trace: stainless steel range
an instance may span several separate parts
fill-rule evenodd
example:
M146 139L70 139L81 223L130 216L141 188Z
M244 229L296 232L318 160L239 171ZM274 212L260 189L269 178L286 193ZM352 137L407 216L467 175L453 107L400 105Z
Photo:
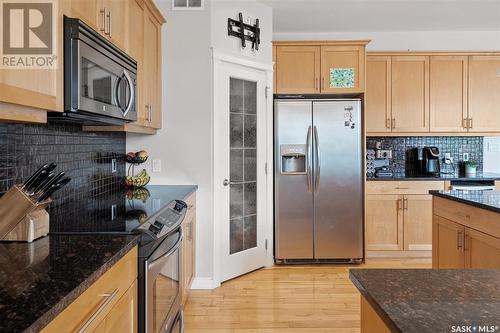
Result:
M183 236L181 226L187 210L187 204L180 200L175 200L165 207L154 219L149 219L135 230L141 233L141 238L139 242L139 274L138 278L139 292L139 332L144 333L183 332L183 317L181 303L181 284L182 278L181 253Z

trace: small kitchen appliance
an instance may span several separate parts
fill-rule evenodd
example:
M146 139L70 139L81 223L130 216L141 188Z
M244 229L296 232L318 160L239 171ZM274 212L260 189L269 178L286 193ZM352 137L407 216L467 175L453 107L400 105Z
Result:
M417 147L408 150L406 156L406 172L407 176L420 177L439 176L441 171L440 169L439 154L439 149L436 147Z

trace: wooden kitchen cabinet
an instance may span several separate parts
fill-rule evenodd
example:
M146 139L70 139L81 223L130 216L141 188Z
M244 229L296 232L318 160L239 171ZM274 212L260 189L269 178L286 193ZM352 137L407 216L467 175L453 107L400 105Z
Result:
M432 264L434 268L446 269L447 268L465 268L465 258L463 248L464 245L463 240L463 236L465 232L464 226L436 215L434 215L433 220L433 260Z
M165 22L158 10L150 1L147 1L144 12L144 69L143 92L144 95L143 104L138 106L139 108L144 107L146 112L146 127L161 128L162 117L161 108L161 92L162 82L161 77L162 73L161 44L161 25Z
M496 269L500 268L500 239L470 228L465 228L464 252L465 252L465 268L482 269Z
M363 93L365 89L365 45L321 45L321 92L333 94L340 93ZM344 70L353 69L353 86L341 88L335 87L330 79L331 77L331 71L337 69L342 69Z
M391 132L391 120L392 116L391 107L391 56L367 56L366 63L366 91L365 95L366 121L366 132Z
M276 94L356 94L363 93L365 89L365 48L369 41L280 41L272 43L276 49L275 70L276 82ZM330 81L330 73L331 69L353 69L353 87L334 87Z
M410 251L414 250L427 251L432 251L432 195L405 195L403 200L404 222L404 250Z
M100 12L101 8L100 7L99 0L70 0L71 4L71 17L78 18L84 22L89 26L95 30L102 33L105 25L105 20L104 11Z
M275 45L273 45L272 50L273 71L273 93L276 94L277 92L277 84L276 73L277 75L276 66L276 60L277 54L276 56L277 48Z
M430 132L466 132L467 128L468 108L467 104L468 96L467 86L468 74L468 56L439 56L430 56L430 94L429 92L430 104L429 110L430 114Z
M392 56L391 76L392 116L391 122L392 132L406 132L410 133L429 132L429 56Z
M500 132L500 113L499 109L500 101L500 55L492 56L478 56L469 56L469 103L468 107L469 115L469 132L477 133L478 132Z
M320 93L320 66L321 48L318 46L276 46L276 93L281 94Z
M402 208L403 200L403 196L399 195L367 195L366 198L365 229L366 249L375 251L384 250L403 250L403 212Z
M90 286L40 332L44 333L65 332L104 332L108 333L115 332L128 332L132 333L137 331L137 272L138 250L134 247L95 282Z
M195 272L195 244L196 236L195 238L196 224L196 193L192 193L185 201L188 206L188 211L186 214L182 227L184 238L182 248L182 287L181 285L182 301L184 305L188 297L188 292L193 280Z

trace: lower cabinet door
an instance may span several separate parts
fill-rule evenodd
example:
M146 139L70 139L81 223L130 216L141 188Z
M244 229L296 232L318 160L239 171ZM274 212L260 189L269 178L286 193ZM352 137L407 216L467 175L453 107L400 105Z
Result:
M464 238L465 228L464 226L438 216L434 214L433 219L433 253L432 264L433 268L448 268L461 269L465 267Z
M396 250L403 250L403 196L397 195L367 195L366 198L366 249L370 251Z
M465 251L465 264L466 268L486 269L500 269L500 239L466 227L465 232L465 241L464 245Z
M96 333L113 333L117 332L124 333L136 333L138 329L137 312L137 281L135 281L115 305L109 313L93 332Z
M432 248L432 195L405 195L404 202L404 250L411 250L430 251Z

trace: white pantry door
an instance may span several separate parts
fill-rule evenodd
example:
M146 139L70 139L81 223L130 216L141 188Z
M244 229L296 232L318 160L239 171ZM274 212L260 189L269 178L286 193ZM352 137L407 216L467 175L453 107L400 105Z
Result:
M219 199L215 201L216 217L221 220L216 222L221 226L221 248L220 277L222 282L265 266L266 262L266 173L266 90L266 72L230 63L224 63L217 69L217 90L218 108L215 112L216 130L215 137L215 190Z

